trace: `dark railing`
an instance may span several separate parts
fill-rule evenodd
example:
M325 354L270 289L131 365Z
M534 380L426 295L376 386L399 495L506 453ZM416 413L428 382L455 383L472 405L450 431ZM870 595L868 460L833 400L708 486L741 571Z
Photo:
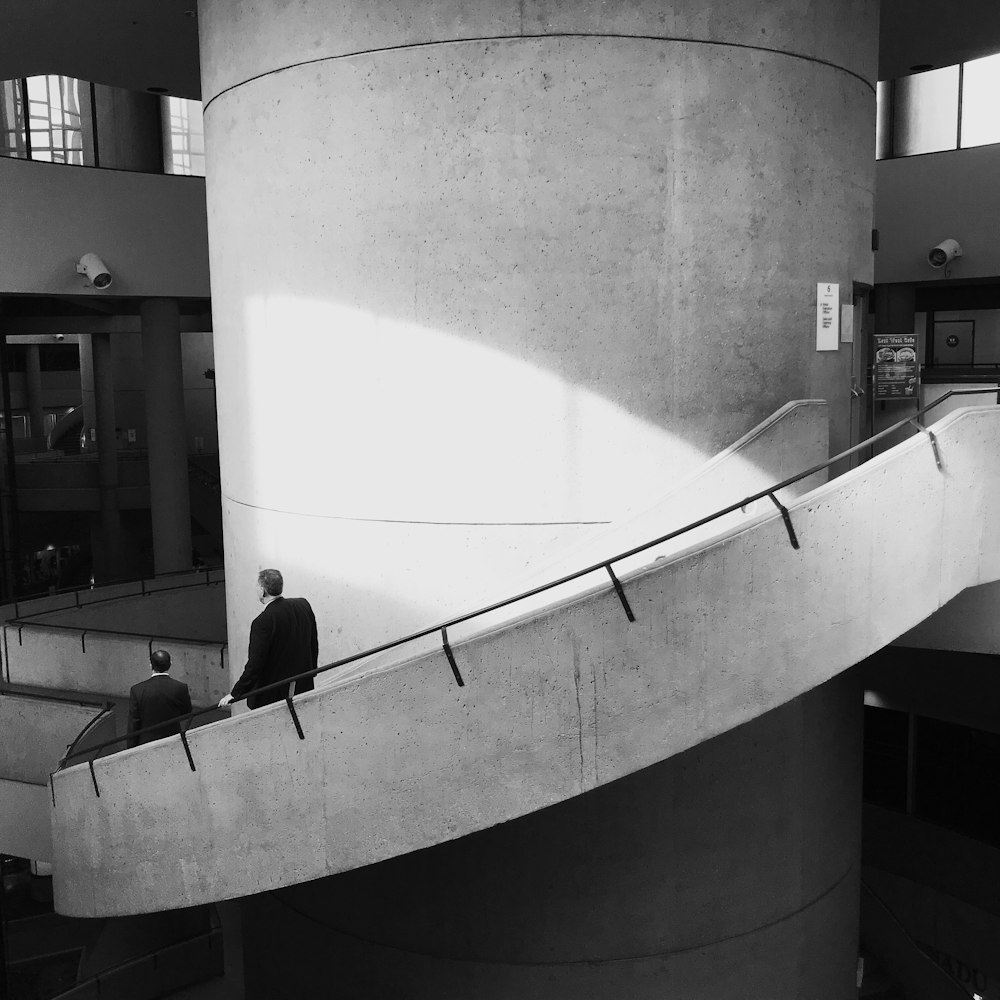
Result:
M3 624L4 636L8 628L18 628L47 629L81 633L81 638L84 653L86 649L85 639L87 634L107 635L135 639L148 639L150 643L155 639L194 645L219 646L224 649L228 644L227 640L205 639L170 635L165 633L148 631L135 632L122 629L111 629L51 622L30 621L25 619L12 619ZM184 588L168 588L166 592Z
M95 758L99 753L101 745L93 746L81 746L92 732L112 719L114 715L114 703L106 702L100 712L92 718L68 746L66 752L60 761L57 769L62 768L69 756L80 756L93 750Z
M99 1000L103 997L128 995L136 1000L159 997L224 974L223 934L219 918L214 908L210 912L209 927L202 932L162 946L154 951L125 961L85 980L58 995L54 1000Z
M950 997L954 1000L964 1000L972 994L951 972L934 960L911 934L893 910L862 877L861 888L862 939L881 960L881 964L906 990L906 996L911 996L909 980L924 987L924 995L937 998ZM891 947L893 939L901 944L906 954L904 959L909 964L904 968L893 968L891 961L886 961L885 949ZM873 926L877 914L881 919L878 926Z
M297 681L305 680L440 632L443 650L459 686L464 684L448 639L447 629L602 570L607 573L629 620L635 620L623 589L613 569L613 564L664 543L721 518L765 497L772 501L781 514L789 535L790 544L797 549L799 545L789 513L775 495L780 490L818 473L906 427L911 425L927 435L939 469L941 465L935 434L918 422L918 418L953 396L989 393L997 397L997 387L983 389L951 390L908 417L873 435L864 441L819 464L682 527L578 570L505 599L313 669L256 689L233 701L238 703L250 696L284 688L289 692L284 699L300 739L304 737L293 703L292 685ZM215 706L195 710L178 718L181 739L192 771L196 769L185 734L193 719L217 710ZM88 749L100 749L125 742L127 737L123 736ZM134 731L133 736L152 731L156 726ZM91 760L90 764L95 790L99 794ZM69 753L59 767L68 766Z
M203 567L166 572L151 578L127 578L102 581L86 586L74 586L25 594L0 606L13 608L14 620L67 610L71 607L78 608L120 599L129 596L146 596L150 594L197 586L205 586L223 581L223 577L212 580L211 573L222 574L222 567ZM66 595L74 595L74 603L61 608L49 608L21 616L20 605ZM116 594L106 597L81 602L80 595L112 587L128 586L128 584L139 588L135 594ZM152 585L165 578L197 575L204 575L204 580L170 587L157 587Z

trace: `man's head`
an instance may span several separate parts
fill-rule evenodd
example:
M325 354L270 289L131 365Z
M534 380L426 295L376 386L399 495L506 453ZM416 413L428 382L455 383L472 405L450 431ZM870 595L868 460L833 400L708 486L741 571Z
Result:
M262 603L266 603L269 599L280 596L283 589L283 578L281 572L276 569L264 569L259 572L257 581L259 592L259 598Z
M151 652L150 659L152 670L157 673L162 673L166 672L170 669L171 661L170 653L163 649Z

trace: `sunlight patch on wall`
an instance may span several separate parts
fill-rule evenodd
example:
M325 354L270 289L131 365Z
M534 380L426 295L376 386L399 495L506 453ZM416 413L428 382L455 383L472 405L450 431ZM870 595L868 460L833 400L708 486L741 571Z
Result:
M259 296L246 302L243 330L217 330L220 420L231 428L225 437L246 440L248 447L224 458L224 487L228 496L245 503L324 516L463 522L516 522L608 520L640 498L656 495L707 457L667 430L632 415L627 409L523 360L472 341L359 309L295 297ZM226 378L229 357L242 374ZM629 399L630 386L621 386L622 399Z

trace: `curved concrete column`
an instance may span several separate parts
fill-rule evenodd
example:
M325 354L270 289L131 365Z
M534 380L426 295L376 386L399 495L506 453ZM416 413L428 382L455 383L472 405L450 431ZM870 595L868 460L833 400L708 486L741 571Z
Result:
M848 673L749 723L676 757L567 802L473 836L355 871L247 898L242 905L247 978L259 995L313 995L331 981L347 996L522 998L622 998L803 997L836 1000L852 997L857 953L862 697L856 677ZM290 950L303 957L282 970L268 960L269 949Z
M192 558L189 482L179 309L176 299L149 299L142 302L140 309L149 466L154 565L156 574L180 571L191 568Z
M35 438L45 437L45 428L39 344L27 344L25 349L26 359L26 371L25 375L29 416L29 436Z
M841 0L826 5L622 2L395 2L347 5L207 0L201 12L209 173L207 183L232 636L241 635L254 611L253 580L261 564L283 567L293 592L309 595L320 613L322 656L332 658L455 611L488 577L498 586L559 546L657 495L790 398L826 398L832 405L831 447L845 444L850 356L815 352L816 282L870 281L876 2Z
M124 559L121 518L118 500L118 454L114 381L111 344L108 333L96 333L90 335L94 396L94 416L96 427L100 497L100 532L94 554L95 573L106 579L122 578Z

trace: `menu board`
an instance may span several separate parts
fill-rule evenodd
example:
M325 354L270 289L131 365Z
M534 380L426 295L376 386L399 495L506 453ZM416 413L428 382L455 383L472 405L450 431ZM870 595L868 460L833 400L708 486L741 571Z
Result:
M917 399L919 384L919 368L917 358L917 336L913 334L875 334L873 338L874 359L873 364L874 398L878 400L897 399Z

